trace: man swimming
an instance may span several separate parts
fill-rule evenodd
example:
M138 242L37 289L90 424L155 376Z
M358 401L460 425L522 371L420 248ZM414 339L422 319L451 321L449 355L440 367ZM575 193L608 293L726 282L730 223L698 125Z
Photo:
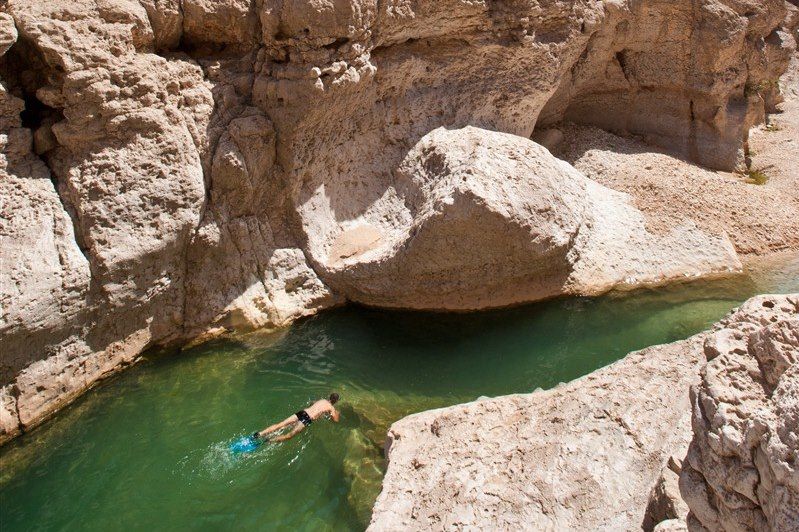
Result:
M255 439L263 439L264 441L279 442L285 441L292 438L298 434L314 421L325 414L329 414L331 419L335 422L339 422L340 417L339 413L334 406L339 400L339 395L333 392L328 399L321 399L315 402L309 407L300 411L281 422L270 426L259 432L254 433L252 437ZM268 435L291 425L294 425L291 431L283 435L268 439Z

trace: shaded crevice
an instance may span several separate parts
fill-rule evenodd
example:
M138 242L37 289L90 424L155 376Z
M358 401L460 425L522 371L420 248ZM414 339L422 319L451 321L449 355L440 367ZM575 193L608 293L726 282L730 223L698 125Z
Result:
M33 93L23 92L23 99L25 103L25 107L20 115L22 126L34 131L46 124L52 124L63 119L63 113L60 109L56 109L49 106L40 101Z
M697 118L695 110L695 103L692 98L689 102L689 117L688 148L689 151L688 156L691 161L698 161L700 160L698 143Z
M624 76L628 83L632 83L632 74L630 70L628 59L628 50L623 50L615 53L615 58L619 65L621 69Z
M36 158L46 167L62 209L68 216L72 225L74 242L87 261L91 266L90 255L82 233L77 215L65 193L51 162L51 158L59 147L57 139L51 130L52 126L64 120L63 109L50 106L39 99L37 93L42 88L60 85L60 74L49 67L34 44L21 37L0 61L0 75L6 83L10 92L24 101L24 108L20 113L21 126L32 131L34 140L33 144L34 152L30 156ZM59 260L63 260L62 250L59 250Z
M32 130L34 142L34 150L37 155L42 155L56 147L57 143L50 126L65 119L61 108L50 107L36 96L39 89L56 85L60 82L59 77L45 62L37 48L28 40L20 38L0 60L0 75L10 93L23 101L24 106L19 115L21 127Z
M350 42L349 38L338 38L332 42L323 46L324 49L331 50L336 50Z

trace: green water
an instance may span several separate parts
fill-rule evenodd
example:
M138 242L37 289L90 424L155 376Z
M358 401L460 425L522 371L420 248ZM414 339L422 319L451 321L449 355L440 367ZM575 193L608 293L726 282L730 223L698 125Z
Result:
M574 379L640 348L686 337L705 328L754 293L799 291L799 258L794 257L759 273L730 280L689 284L601 297L561 299L510 310L464 315L386 312L353 307L332 311L300 323L281 335L251 335L240 340L207 345L177 354L147 356L144 362L96 388L44 426L0 449L0 528L5 532L24 530L326 530L364 529L385 468L381 448L385 431L392 421L413 412L493 395L524 392ZM333 390L342 393L342 423L318 422L288 444L265 446L252 455L232 457L226 448L232 439L283 418Z

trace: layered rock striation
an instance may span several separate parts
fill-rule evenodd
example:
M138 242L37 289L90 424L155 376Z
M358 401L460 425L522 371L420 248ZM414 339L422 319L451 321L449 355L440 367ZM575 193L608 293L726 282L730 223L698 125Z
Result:
M389 463L381 493L374 507L370 530L444 530L465 528L501 530L686 530L686 516L691 529L730 530L796 530L796 482L799 427L796 416L797 320L799 316L799 295L754 297L710 330L683 341L644 349L585 377L546 391L490 399L414 414L391 425L385 450ZM678 475L684 500L677 489Z
M707 235L686 224L669 239L652 240L638 228L637 215L621 196L602 192L561 164L563 184L551 174L512 175L555 164L540 148L464 128L471 126L528 138L537 126L569 119L643 135L708 165L728 169L740 164L748 128L777 98L777 81L795 44L785 24L790 5L780 0L624 1L537 2L532 0L419 2L360 0L329 2L254 0L205 1L185 0L10 0L0 8L0 210L0 384L3 390L2 439L34 425L103 376L135 361L146 347L234 329L278 326L348 299L389 306L436 308L480 308L534 299L562 291L593 292L629 278L633 283L671 277L686 265L688 246L708 242L708 255L692 259L690 273L705 274L735 264L724 234ZM609 233L584 230L592 216L619 222L612 227L649 249L662 245L671 252L630 259L603 238L579 245L580 239ZM437 169L435 151L455 150L444 158L461 167L474 136L499 145L476 162L483 166L466 185L450 186L460 174ZM460 244L486 245L486 230L506 232L512 263L502 266L497 247L425 258L426 249L456 235ZM523 211L540 205L565 215L544 232L531 231L530 220L548 219L546 214ZM426 285L447 277L446 289L430 295L409 281L415 275ZM525 194L509 202L514 192L489 181L510 176ZM625 224L602 210L602 201L631 215ZM593 270L575 254L593 248L600 265ZM509 163L516 152L532 158L515 168L487 168ZM489 273L499 273L491 288L519 282L518 290L487 290ZM452 270L466 272L450 282Z

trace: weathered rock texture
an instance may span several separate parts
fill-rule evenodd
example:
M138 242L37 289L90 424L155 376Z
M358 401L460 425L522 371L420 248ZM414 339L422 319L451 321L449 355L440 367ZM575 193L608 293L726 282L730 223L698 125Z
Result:
M677 451L688 430L688 388L699 379L703 334L682 342L645 349L586 377L548 391L485 400L409 416L394 424L389 431L386 453L390 463L373 514L370 530L409 530L465 528L515 530L632 530L642 527L651 491L669 457Z
M779 0L679 0L540 2L532 0L463 1L289 0L11 0L0 7L0 140L2 144L0 276L0 384L3 388L1 440L37 422L103 376L134 360L145 347L229 329L284 325L295 318L372 290L381 304L407 305L381 286L411 264L401 253L384 262L384 272L362 263L374 247L393 243L423 217L442 184L408 195L421 174L405 174L433 129L474 126L529 138L542 115L549 124L565 119L598 123L603 108L614 109L612 128L642 134L707 164L728 168L737 165L748 127L776 97L776 79L784 68L794 40L783 28L789 4ZM524 248L555 256L567 249L562 239L587 218L576 212L550 242L519 240L521 222L513 227L516 265ZM486 287L463 277L472 293L408 305L441 308L482 306ZM620 258L607 253L606 267L579 277L599 276L583 288L608 286L621 277ZM502 221L475 198L458 216L481 215L495 231ZM532 298L551 291L522 285L517 292ZM707 241L689 227L685 247ZM665 277L683 266L680 260L664 264ZM451 230L453 225L427 223L424 231ZM464 254L462 266L477 270L475 258ZM431 232L420 245L444 241ZM517 298L488 300L491 305L513 303ZM615 196L607 205L623 206L626 202ZM449 179L448 174L431 172L436 181ZM480 235L469 233L466 240L479 243ZM537 270L528 282L541 283Z
M320 268L332 287L352 300L387 307L443 309L478 309L540 299L566 293L593 294L624 284L658 283L671 278L731 271L741 268L735 252L726 235L713 236L700 232L691 222L679 225L666 235L653 235L646 230L643 215L630 204L627 196L596 184L566 163L553 157L546 149L525 138L468 127L460 130L436 129L414 145L396 172L391 196L375 202L365 220L338 235Z
M681 491L691 510L688 523L691 528L715 531L750 530L799 531L799 295L787 296L764 296L751 300L723 322L724 327L705 340L705 349L708 361L701 374L701 382L691 389L693 437L680 480Z
M741 134L763 118L762 113L780 99L774 68L778 63L782 70L794 49L794 39L785 25L778 29L773 26L774 17L785 18L786 2L759 1L755 2L671 2L667 1L641 2L639 8L628 14L623 3L609 3L605 30L593 35L587 49L595 52L578 61L563 78L556 93L542 112L539 124L543 126L564 119L577 123L594 125L619 133L640 133L651 143L674 149L708 167L729 169L742 163L740 148ZM750 46L759 36L765 37L764 46ZM747 17L747 25L740 25L741 16Z
M448 529L541 530L685 530L687 508L676 490L677 476L702 479L700 471L711 471L713 481L727 487L748 485L748 496L731 495L731 491L716 492L735 508L752 512L753 505L741 505L756 491L774 530L795 530L797 451L796 387L791 379L796 373L796 321L799 317L798 295L755 297L712 329L681 342L647 348L576 381L546 391L489 399L413 415L396 422L389 430L386 448L389 465L369 530L441 530ZM737 427L748 426L759 433L748 438L736 428L713 428L702 415L699 425L694 405L694 440L687 461L682 460L691 436L689 386L698 384L707 353L741 351L742 361L717 366L728 354L720 355L703 371L699 392L690 396L704 404L706 394L733 399L731 386L708 384L708 375L736 375L750 396L769 397L761 414L743 415L740 405L756 405L749 399L719 407L713 420L727 419ZM730 437L725 457L697 470L697 439L715 449ZM737 461L746 441L757 452L749 471ZM749 330L748 345L762 352L763 375L753 357L747 354L747 339L740 336ZM759 489L753 482L759 477L754 468L763 467ZM702 508L717 508L718 499ZM694 497L687 498L695 514ZM746 515L741 515L741 527L746 527ZM777 386L767 395L763 388Z

